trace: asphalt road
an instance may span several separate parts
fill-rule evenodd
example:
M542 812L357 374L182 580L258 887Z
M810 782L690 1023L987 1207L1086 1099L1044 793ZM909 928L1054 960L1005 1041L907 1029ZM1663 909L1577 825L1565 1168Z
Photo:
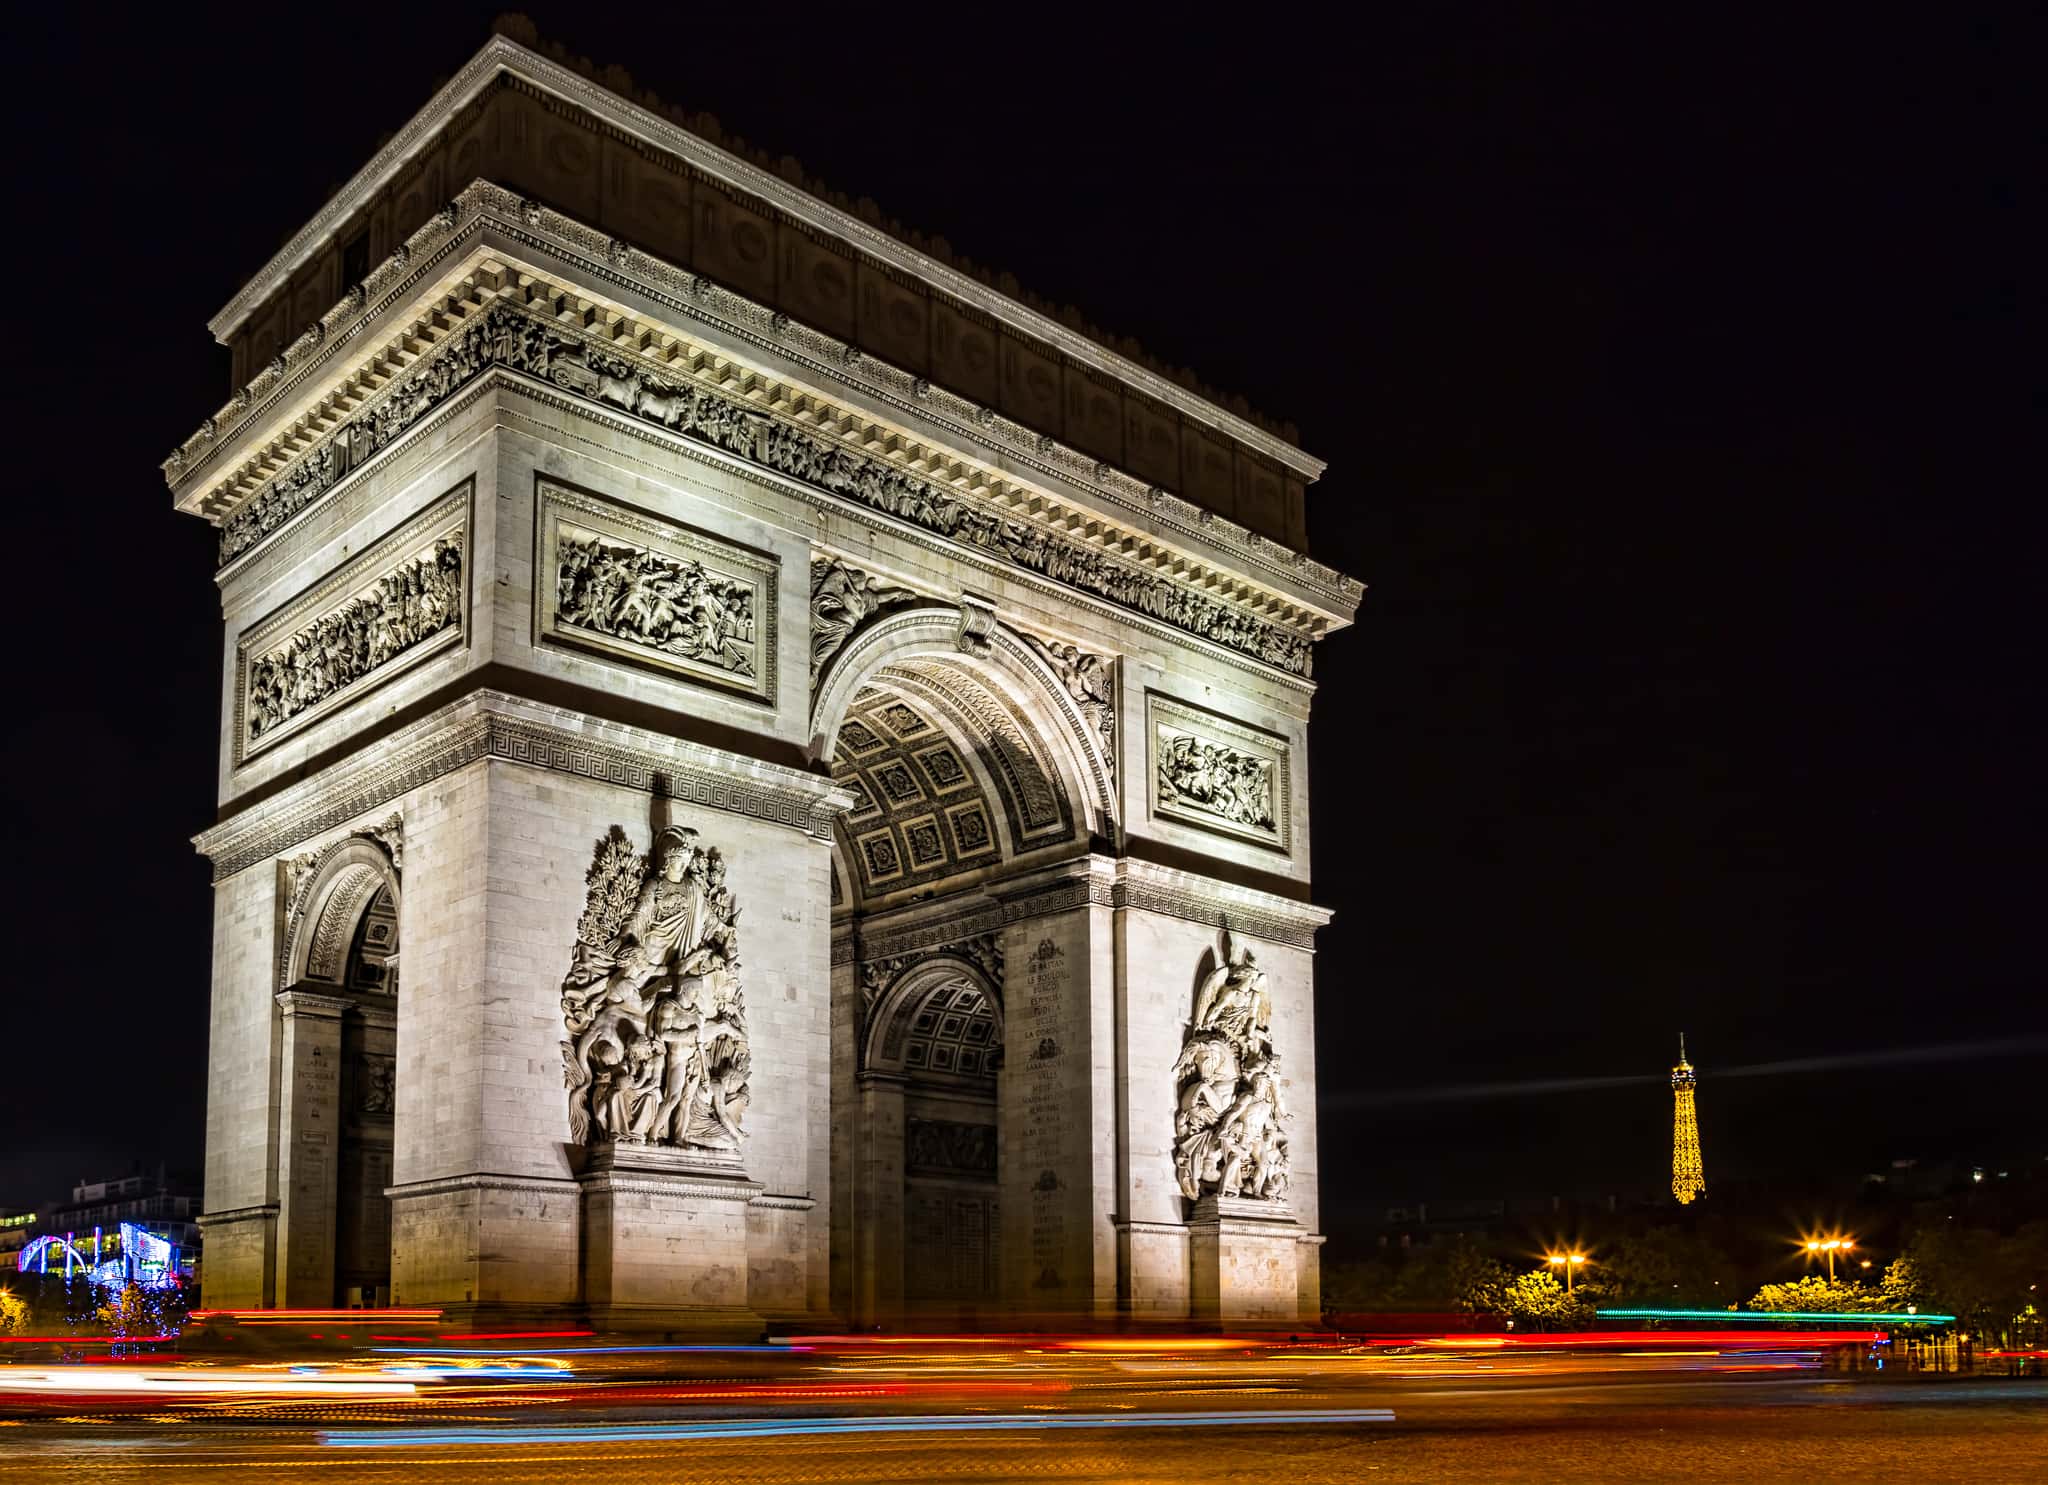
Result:
M2033 1478L2048 1458L2048 1385L2039 1382L1703 1377L1622 1374L1581 1377L1366 1379L1360 1385L1216 1389L1184 1385L1116 1407L988 1408L989 1416L887 1412L700 1412L674 1407L582 1408L574 1414L438 1409L431 1417L381 1418L373 1409L325 1411L316 1419L125 1413L0 1421L0 1481L272 1481L316 1474L346 1481L508 1485L520 1481L959 1482L1021 1480L1152 1482L1283 1481L1298 1485L1366 1479L1475 1481L2005 1479ZM1297 1416L1319 1410L1369 1415L1341 1422L1253 1422L1246 1414ZM766 1435L716 1437L734 1426Z

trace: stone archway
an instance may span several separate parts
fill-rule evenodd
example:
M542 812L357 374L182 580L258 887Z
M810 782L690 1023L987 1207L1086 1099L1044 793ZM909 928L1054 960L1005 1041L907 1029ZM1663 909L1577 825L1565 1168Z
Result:
M987 1321L1001 1306L997 1073L1003 1059L1000 988L984 967L959 954L940 952L900 972L875 1000L861 1050L864 1095L854 1136L875 1176L868 1206L872 1220L896 1232L902 1317L914 1323L961 1327ZM873 1261L888 1263L887 1253L877 1242Z
M278 1143L280 1304L378 1306L388 1301L391 1281L391 1185L395 1142L396 1001L398 988L401 891L396 820L284 864L285 927L278 1001L282 1044Z
M1055 668L1056 651L1004 627L976 608L921 604L887 613L852 632L821 673L813 707L814 751L856 802L836 823L833 918L845 976L834 976L833 1120L834 1207L834 1302L857 1327L969 1325L1016 1310L1031 1279L1006 1257L1004 1235L1031 1206L1001 1111L1022 1105L1004 1092L1014 1032L1003 1010L1002 968L1006 894L1088 858L1092 847L1118 830L1110 718L1090 717Z

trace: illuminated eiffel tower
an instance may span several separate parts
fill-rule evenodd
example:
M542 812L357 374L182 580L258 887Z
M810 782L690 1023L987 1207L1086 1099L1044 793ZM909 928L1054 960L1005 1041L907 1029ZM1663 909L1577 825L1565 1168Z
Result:
M1686 1204L1704 1193L1705 1188L1695 1108L1696 1073L1685 1055L1683 1033L1680 1038L1680 1057L1671 1078L1675 1104L1672 1168L1672 1192L1679 1204Z

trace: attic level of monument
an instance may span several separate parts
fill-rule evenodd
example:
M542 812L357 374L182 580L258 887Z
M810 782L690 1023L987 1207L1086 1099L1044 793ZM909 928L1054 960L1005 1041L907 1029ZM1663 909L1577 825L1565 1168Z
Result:
M1045 315L849 212L504 37L496 37L217 315L212 328L233 351L233 384L246 389L278 355L318 330L324 313L473 180L488 179L837 340L1079 452L1297 549L1304 544L1303 492L1325 467L1281 436Z
M1291 674L1306 674L1309 643L1350 619L1358 585L1305 557L972 405L757 305L481 182L436 216L298 345L165 465L181 506L220 524L222 563L239 565L471 379L500 366L631 414L637 424L695 438L828 492L978 546L985 552L1176 624ZM593 272L613 282L616 298L590 293Z

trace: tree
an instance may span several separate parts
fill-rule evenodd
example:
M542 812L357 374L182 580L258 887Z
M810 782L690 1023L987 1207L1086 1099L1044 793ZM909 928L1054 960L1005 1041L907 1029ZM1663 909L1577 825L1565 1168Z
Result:
M105 1302L98 1307L97 1318L109 1334L122 1338L153 1337L164 1334L162 1308L157 1295L131 1282L118 1290L110 1286L105 1290Z
M17 1335L26 1333L30 1325L31 1307L27 1301L13 1292L11 1288L0 1288L0 1334Z
M1572 1328L1583 1324L1587 1313L1576 1297L1569 1294L1548 1269L1536 1269L1511 1279L1498 1289L1498 1305L1518 1327L1542 1331Z
M2013 1345L2040 1332L2040 1291L2032 1287L2048 1276L2048 1222L2035 1221L2006 1236L1982 1228L1921 1227L1909 1240L1903 1260L1921 1295L1920 1303L1957 1316L1965 1332L1994 1337L2002 1344Z
M1874 1312L1883 1309L1886 1300L1880 1292L1858 1283L1816 1275L1808 1275L1794 1281L1766 1284L1748 1301L1750 1310L1810 1313Z
M1593 1289L1604 1299L1630 1304L1681 1307L1723 1307L1733 1303L1737 1284L1727 1258L1705 1237L1674 1226L1661 1226L1615 1239L1600 1252L1598 1265L1580 1281L1582 1287Z

